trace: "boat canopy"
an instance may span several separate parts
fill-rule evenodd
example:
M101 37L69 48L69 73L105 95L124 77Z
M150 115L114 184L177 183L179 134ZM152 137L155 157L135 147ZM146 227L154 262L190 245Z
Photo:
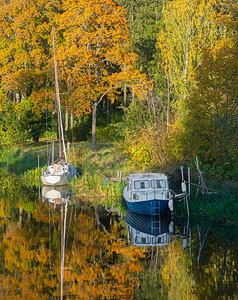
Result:
M130 190L135 190L154 189L167 189L168 187L167 177L163 174L157 173L143 173L139 174L131 174L127 176L127 189Z

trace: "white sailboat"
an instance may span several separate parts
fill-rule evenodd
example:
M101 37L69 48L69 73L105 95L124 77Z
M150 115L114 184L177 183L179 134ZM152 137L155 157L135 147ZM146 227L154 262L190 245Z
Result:
M59 153L60 161L57 163L53 162L49 165L47 167L46 171L43 171L41 178L44 185L49 186L59 186L66 185L70 183L72 178L76 175L77 169L69 164L67 161L66 149L64 139L62 119L61 112L60 97L58 80L57 63L55 51L54 28L52 29L53 41L54 60L55 78L56 98L57 102L58 124L59 146Z

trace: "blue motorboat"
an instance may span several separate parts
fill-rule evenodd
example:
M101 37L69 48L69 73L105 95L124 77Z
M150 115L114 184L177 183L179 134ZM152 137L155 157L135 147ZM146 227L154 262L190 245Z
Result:
M173 194L169 187L168 183L168 179L166 175L159 173L153 173L150 172L146 173L138 173L130 174L126 176L127 186L123 190L123 196L125 200L128 207L132 212L144 215L160 215L168 211L168 207L173 212Z

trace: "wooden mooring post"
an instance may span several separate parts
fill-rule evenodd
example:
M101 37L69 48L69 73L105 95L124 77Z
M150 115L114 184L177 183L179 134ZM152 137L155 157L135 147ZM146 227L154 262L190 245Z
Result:
M195 165L196 165L198 172L198 185L192 184L196 186L197 186L196 196L195 196L196 198L199 191L200 190L203 195L216 194L218 194L218 192L214 190L207 188L207 186L206 186L203 173L200 169L198 161L198 158L196 157Z
M108 180L114 181L118 181L119 182L125 179L126 178L122 177L122 171L117 171L117 177L112 178L114 177L108 177L104 179L104 184L105 186Z

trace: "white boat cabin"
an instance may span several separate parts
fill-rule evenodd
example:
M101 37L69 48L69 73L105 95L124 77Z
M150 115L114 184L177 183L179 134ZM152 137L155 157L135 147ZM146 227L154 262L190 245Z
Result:
M142 201L154 199L167 200L170 198L169 186L168 185L168 178L164 174L158 173L138 173L134 174L129 174L126 179L127 179L127 185L124 191L124 195L127 200L134 201Z
M68 173L69 171L69 165L67 164L51 164L53 165L49 165L47 169L47 173L49 174L60 175L64 173Z

